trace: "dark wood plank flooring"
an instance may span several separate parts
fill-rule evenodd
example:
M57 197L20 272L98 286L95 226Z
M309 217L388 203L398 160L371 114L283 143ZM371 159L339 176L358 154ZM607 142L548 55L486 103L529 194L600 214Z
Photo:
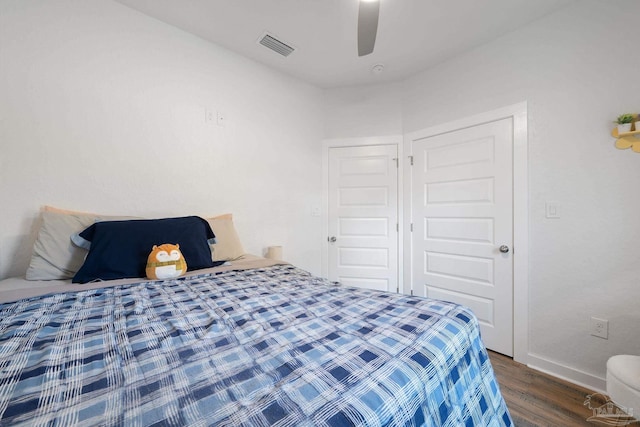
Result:
M515 362L509 357L489 351L489 355L502 393L514 421L516 427L543 426L563 427L580 426L602 426L602 423L586 420L593 415L593 410L584 405L586 398L595 392L532 369L522 364ZM601 395L596 395L593 407L606 403L606 399ZM640 426L639 421L628 424L632 427Z

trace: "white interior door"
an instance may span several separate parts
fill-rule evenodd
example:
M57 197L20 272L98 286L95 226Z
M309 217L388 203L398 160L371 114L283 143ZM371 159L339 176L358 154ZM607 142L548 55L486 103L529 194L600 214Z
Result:
M412 242L413 265L412 270L414 294L460 303L472 309L480 322L483 341L488 348L510 356L513 356L513 265L512 252L513 228L513 179L512 160L513 126L509 118L422 139L414 139L411 144L414 165L411 171L412 204L411 213L413 225Z
M376 145L374 146L340 147L329 149L328 182L328 269L329 279L339 281L345 285L396 292L398 287L398 235L398 182L397 145Z

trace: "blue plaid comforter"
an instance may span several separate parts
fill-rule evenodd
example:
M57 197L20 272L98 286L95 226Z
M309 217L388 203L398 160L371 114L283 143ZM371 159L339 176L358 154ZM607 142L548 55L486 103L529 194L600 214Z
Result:
M505 426L513 425L479 335L477 320L468 310L458 305L416 297L343 287L315 277L290 265L226 272L162 282L146 282L72 293L59 293L0 305L0 425L120 425L153 426L187 425L254 426L380 426L385 425L468 426Z

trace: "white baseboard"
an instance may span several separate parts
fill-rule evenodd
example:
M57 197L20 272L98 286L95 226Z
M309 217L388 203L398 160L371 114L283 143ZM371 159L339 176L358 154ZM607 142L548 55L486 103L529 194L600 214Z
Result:
M556 377L591 390L595 392L606 394L606 381L605 379L553 361L549 360L537 355L529 353L528 355L527 366Z

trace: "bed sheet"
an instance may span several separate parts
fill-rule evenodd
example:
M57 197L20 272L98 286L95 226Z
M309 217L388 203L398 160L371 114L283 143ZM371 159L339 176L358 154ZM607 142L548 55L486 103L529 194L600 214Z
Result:
M28 280L23 277L13 277L0 280L0 303L14 301L20 299L60 292L73 292L138 283L144 279L136 278L97 281L83 284L72 284L71 279L61 280ZM288 263L284 261L269 259L249 254L246 254L238 258L216 267L187 272L183 277L187 278L206 273L216 273L226 271L259 268Z

